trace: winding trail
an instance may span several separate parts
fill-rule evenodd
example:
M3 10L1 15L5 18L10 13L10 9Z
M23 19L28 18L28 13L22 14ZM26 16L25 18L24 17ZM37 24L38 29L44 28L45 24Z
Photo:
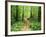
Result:
M22 31L29 31L29 20L26 19L28 18L24 18L24 25L22 29Z

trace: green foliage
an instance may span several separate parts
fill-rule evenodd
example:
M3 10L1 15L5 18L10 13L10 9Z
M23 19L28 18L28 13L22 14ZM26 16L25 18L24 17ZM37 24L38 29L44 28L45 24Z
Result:
M31 7L29 6L24 6L24 16L30 17L30 13Z
M30 26L31 30L41 30L41 27L40 22L32 22L31 27Z
M34 17L30 19L30 30L41 30L41 22L38 22L38 17Z
M16 23L12 25L11 31L21 31L22 26L23 28L23 24L20 20L19 22L14 22Z
M32 15L34 16L38 16L38 10L39 6L31 6L32 8Z

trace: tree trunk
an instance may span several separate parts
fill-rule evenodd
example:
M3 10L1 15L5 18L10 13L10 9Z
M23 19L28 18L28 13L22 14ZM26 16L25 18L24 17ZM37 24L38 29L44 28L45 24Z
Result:
M41 19L41 7L39 7L38 16L38 20L40 23Z

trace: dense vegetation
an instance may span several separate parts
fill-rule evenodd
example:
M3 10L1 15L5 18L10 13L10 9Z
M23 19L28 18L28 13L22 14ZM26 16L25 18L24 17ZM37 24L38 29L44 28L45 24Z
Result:
M21 31L22 30L24 18L25 16L28 17L29 23L30 21L29 25L29 29L32 30L41 30L41 7L39 6L24 6L18 5L20 6L16 5L11 5L11 31Z

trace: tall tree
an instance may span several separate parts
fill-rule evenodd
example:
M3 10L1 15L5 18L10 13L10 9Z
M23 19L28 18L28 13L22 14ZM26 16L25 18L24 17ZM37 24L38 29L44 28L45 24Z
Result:
M16 5L16 21L18 21L18 5Z
M38 16L38 20L40 23L41 19L41 7L39 7Z
M23 6L19 5L18 8L19 9L18 12L18 16L20 21L22 21L22 16L24 12L23 13L23 9L24 11Z

